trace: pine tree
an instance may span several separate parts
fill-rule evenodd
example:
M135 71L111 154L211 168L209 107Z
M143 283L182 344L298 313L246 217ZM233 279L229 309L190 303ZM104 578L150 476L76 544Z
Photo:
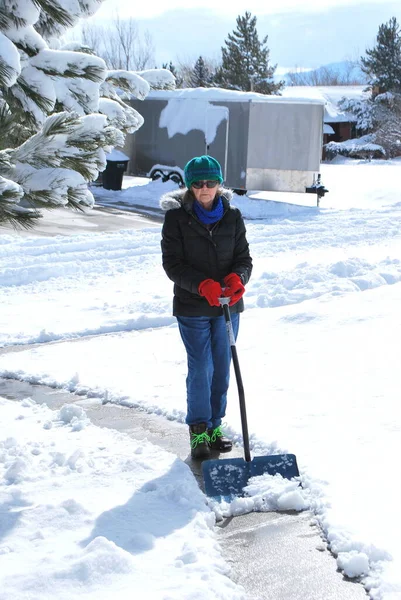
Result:
M257 18L246 11L244 16L238 16L236 20L237 24L237 29L230 33L225 41L225 47L222 47L222 65L216 76L216 81L225 88L238 90L259 92L265 94L277 94L284 85L284 81L274 82L273 77L276 66L269 66L269 50L266 44L268 38L267 34L260 42L256 27Z
M167 70L171 72L175 79L175 87L177 88L181 88L183 83L183 80L175 65L174 65L171 60L170 63L163 63L162 68Z
M38 0L34 2L23 0L0 0L0 222L10 222L16 225L32 226L40 215L37 209L65 206L78 208L93 206L94 200L88 186L106 166L105 154L115 146L123 146L125 133L137 130L143 122L142 116L125 103L116 88L143 99L150 90L149 83L136 73L125 71L107 71L104 61L91 53L90 49L71 44L62 47L60 40L67 29L76 25L80 18L91 16L99 7L102 0L78 0L65 8L56 0Z
M212 87L212 75L210 70L208 66L202 56L199 56L194 66L193 71L190 79L191 87Z
M377 43L374 48L366 50L366 56L361 58L361 68L369 77L369 82L370 86L378 88L380 92L388 91L401 92L401 35L399 25L396 18L392 17L388 23L380 25L377 37Z

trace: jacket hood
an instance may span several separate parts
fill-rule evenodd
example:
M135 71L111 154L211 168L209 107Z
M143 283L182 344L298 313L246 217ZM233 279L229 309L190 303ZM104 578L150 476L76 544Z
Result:
M167 211L181 208L184 204L193 202L194 198L187 188L183 188L185 189L180 189L169 192L161 196L159 204L162 210ZM230 202L233 196L233 191L227 188L220 187L220 195L224 198L229 202Z

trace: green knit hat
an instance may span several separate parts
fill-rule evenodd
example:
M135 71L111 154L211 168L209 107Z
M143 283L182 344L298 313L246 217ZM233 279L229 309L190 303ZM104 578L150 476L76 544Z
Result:
M223 180L221 167L218 161L213 157L206 155L201 155L203 156L193 158L186 164L184 169L185 183L187 188L190 188L194 181L205 180L215 180L222 184Z

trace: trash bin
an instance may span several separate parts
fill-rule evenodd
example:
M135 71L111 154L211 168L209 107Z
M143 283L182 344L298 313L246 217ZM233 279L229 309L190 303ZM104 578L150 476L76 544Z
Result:
M124 172L126 171L129 158L123 152L113 149L112 153L106 154L107 167L102 174L102 185L104 189L113 190L121 190Z

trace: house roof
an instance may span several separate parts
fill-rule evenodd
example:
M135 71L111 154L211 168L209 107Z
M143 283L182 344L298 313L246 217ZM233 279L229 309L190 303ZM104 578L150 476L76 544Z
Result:
M288 86L281 92L283 97L292 98L319 99L323 101L325 105L324 123L348 122L352 122L356 121L356 117L351 113L340 110L338 106L339 101L344 97L351 99L361 99L368 96L368 92L364 92L367 86L361 85L356 86Z

